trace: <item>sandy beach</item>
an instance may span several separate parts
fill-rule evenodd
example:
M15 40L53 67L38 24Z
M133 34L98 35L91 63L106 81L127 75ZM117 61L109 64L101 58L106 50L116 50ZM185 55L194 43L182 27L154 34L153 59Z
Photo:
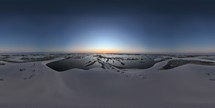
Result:
M5 108L45 108L49 107L64 108L117 108L180 108L213 108L215 105L215 73L214 75L215 66L188 64L171 69L161 70L161 68L167 64L169 60L164 61L157 63L150 68L144 69L123 69L119 72L111 69L93 68L88 70L78 69L76 68L61 72L56 71L46 66L46 64L63 58L56 58L52 60L22 63L17 63L3 62L6 64L0 66L0 107ZM207 61L207 60L200 59L200 57L187 58L191 59Z

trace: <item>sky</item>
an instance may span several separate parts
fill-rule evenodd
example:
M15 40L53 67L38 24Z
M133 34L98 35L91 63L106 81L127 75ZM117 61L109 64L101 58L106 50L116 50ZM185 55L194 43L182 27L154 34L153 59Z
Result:
M148 1L140 0L0 0L0 52L63 52L116 53L215 53L215 1L209 0L152 0Z

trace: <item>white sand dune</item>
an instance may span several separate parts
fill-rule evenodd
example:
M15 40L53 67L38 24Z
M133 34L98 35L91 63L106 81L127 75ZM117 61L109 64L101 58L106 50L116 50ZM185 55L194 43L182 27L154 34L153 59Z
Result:
M73 69L62 72L57 72L44 65L49 62L43 62L19 63L7 63L6 65L0 66L0 78L5 79L0 82L0 108L73 108L215 108L215 81L209 79L215 79L215 66L208 66L189 64L167 70L158 70L168 62L164 61L156 64L151 68L142 70L138 69L131 69L123 70L124 73L118 72L114 70L107 70L99 68L90 69L90 70Z

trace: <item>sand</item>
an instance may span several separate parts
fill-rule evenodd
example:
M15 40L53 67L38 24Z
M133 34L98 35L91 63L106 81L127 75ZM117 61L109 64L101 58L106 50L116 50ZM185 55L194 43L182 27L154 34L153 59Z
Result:
M159 70L168 63L168 60L157 63L152 67L147 69L127 69L118 71L99 68L95 68L88 70L76 69L72 69L62 72L58 72L46 66L47 63L61 59L63 58L57 58L53 60L23 63L14 63L4 62L6 65L0 65L0 79L5 79L0 81L0 107L3 108L215 108L215 79L215 70L215 66L188 64L166 70ZM201 59L199 58L186 58L189 59Z

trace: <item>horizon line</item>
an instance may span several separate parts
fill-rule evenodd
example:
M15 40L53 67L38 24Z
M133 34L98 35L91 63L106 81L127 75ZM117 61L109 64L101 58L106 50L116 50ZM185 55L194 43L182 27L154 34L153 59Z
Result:
M166 55L177 54L181 55L179 54L186 54L201 55L206 55L206 54L210 55L214 55L215 53L215 52L149 52L135 53L127 52L111 53L101 53L85 52L70 52L58 51L54 52L48 51L40 51L42 52L38 51L30 51L28 52L0 52L0 56L2 54L135 54L133 55L138 54L162 54Z

